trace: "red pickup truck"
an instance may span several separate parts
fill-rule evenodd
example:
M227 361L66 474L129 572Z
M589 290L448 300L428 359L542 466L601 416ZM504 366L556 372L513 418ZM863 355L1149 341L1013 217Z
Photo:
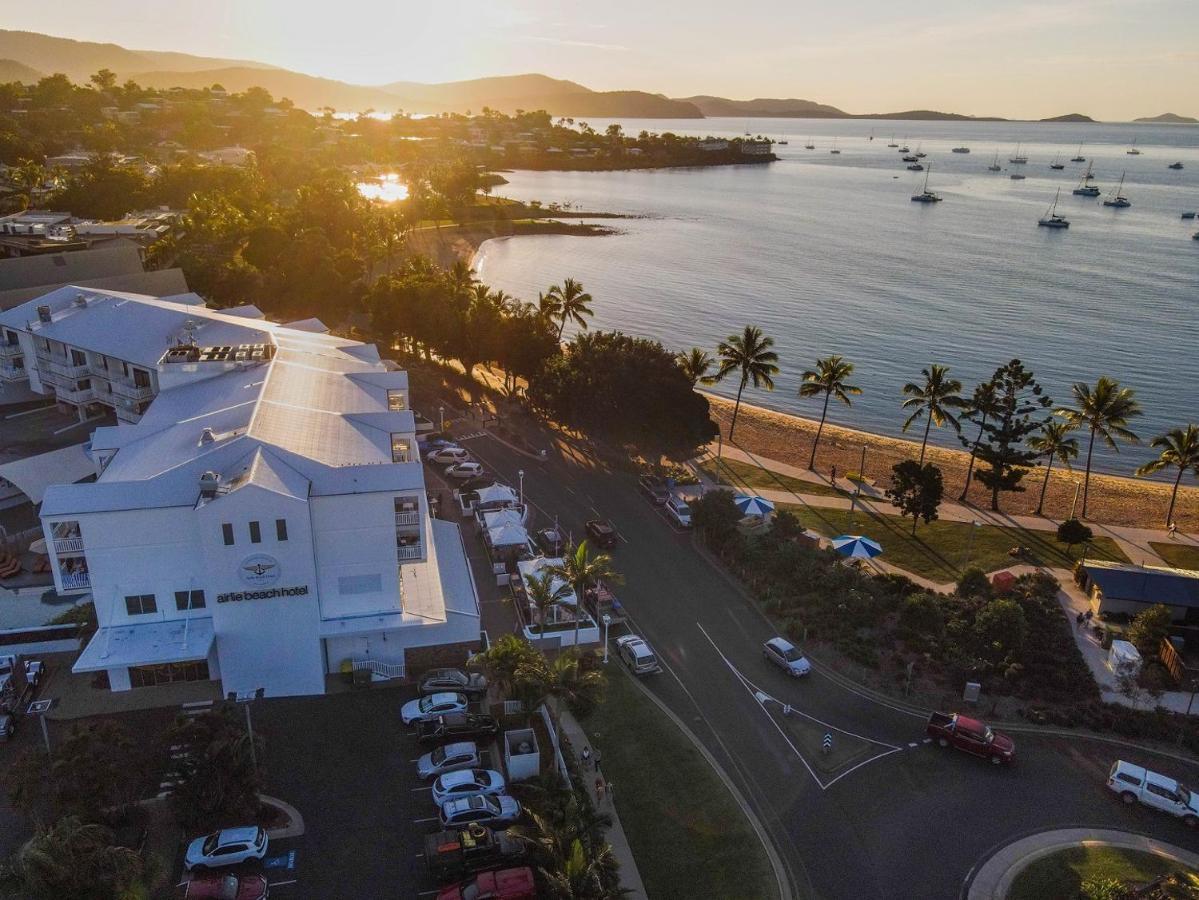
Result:
M947 714L934 712L928 721L927 733L943 747L951 746L974 755L989 759L992 764L1009 764L1014 760L1015 746L1013 739L994 731L981 721L958 714Z
M442 890L438 895L438 900L537 900L538 894L532 869L525 867L479 873L473 880Z

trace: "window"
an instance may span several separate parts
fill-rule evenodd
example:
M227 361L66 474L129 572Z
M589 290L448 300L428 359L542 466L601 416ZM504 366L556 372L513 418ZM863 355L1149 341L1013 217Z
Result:
M134 385L139 388L147 388L151 387L151 382L149 373L147 371L134 367L133 374Z
M257 521L251 521L249 524L249 528L250 542L256 544L261 542L261 532L260 523Z
M411 450L410 443L408 439L397 434L391 434L391 441L393 462L398 463L405 463L410 461L410 454Z
M222 526L223 542L225 546L232 546L235 542L233 525L229 523L223 523Z
M72 366L84 366L88 363L85 354L78 350L72 348L70 351L70 360Z
M129 669L131 687L145 687L171 683L210 680L207 659L198 661L168 664L133 667Z
M155 594L144 594L142 595L131 595L125 597L127 612L130 615L139 615L155 613L157 611Z
M275 521L277 541L284 542L288 540L287 524L286 519L278 519Z
M387 391L388 411L402 411L406 409L406 399L403 390L389 390Z
M205 608L206 604L205 594L203 590L192 590L188 591L175 591L175 599L177 610L181 611L199 609Z

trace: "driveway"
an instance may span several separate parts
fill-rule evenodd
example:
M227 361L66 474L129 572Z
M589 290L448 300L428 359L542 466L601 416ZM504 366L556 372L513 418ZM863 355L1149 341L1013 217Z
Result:
M1019 733L1018 764L1004 771L924 742L924 717L881 702L819 672L797 682L764 665L760 644L774 633L762 615L672 527L637 493L633 475L608 472L578 454L555 454L544 464L535 463L487 437L466 444L488 468L513 485L523 468L525 496L545 519L580 537L587 518L610 518L623 539L612 555L626 580L619 597L666 667L664 675L646 682L711 752L760 820L782 860L792 894L823 897L951 898L958 896L971 869L998 846L1038 830L1079 826L1125 828L1199 850L1199 840L1178 824L1145 811L1124 809L1102 786L1111 761L1120 756L1195 781L1194 764L1099 741ZM803 741L814 732L854 746L841 765L832 768Z

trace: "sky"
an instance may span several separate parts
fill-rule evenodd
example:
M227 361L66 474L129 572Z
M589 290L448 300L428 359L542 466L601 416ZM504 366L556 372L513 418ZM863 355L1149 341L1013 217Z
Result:
M689 0L592 0L338 0L166 0L160 3L126 0L60 0L49 4L4 4L0 26L151 49L255 60L363 85L402 80L435 82L532 71L572 80L597 90L638 89L679 97L706 93L736 98L800 97L861 113L927 108L977 115L1034 118L1076 112L1114 121L1170 111L1199 117L1199 2L1192 0L934 0L909 5L887 0Z

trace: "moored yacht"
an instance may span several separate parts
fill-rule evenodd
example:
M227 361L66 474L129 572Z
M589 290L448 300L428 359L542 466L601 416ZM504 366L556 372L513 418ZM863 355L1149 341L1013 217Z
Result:
M1070 224L1066 218L1056 213L1057 202L1060 197L1060 188L1053 203L1046 213L1038 222L1038 226L1057 229L1064 229L1069 228Z
M1100 196L1100 191L1098 187L1089 183L1093 176L1091 173L1091 164L1088 164L1088 168L1084 174L1080 182L1078 187L1073 190L1073 195L1092 197Z
M1136 147L1136 138L1134 137L1131 147L1126 151L1126 155L1141 155L1141 151Z
M971 152L969 147L962 146L958 147L952 148L951 152L961 154L967 154Z
M837 148L836 143L836 138L834 138L833 145L829 152L832 154L836 155L842 152Z
M1021 154L1021 145L1018 143L1014 156L1008 159L1011 164L1027 164L1028 160L1028 157Z
M899 146L894 139L894 134L891 137L891 142L886 145L890 148L895 148Z
M1173 163L1168 166L1169 169L1180 170L1184 168L1184 164L1180 161L1176 161L1178 162Z
M1127 208L1132 205L1130 201L1122 195L1122 187L1126 173L1122 173L1120 181L1110 197L1103 201L1104 206L1116 208Z
M1085 162L1086 158L1081 154L1082 143L1080 143L1075 157L1071 158L1071 162Z
M911 197L912 202L929 203L941 202L943 198L928 190L928 181L931 171L932 163L930 163L925 174L924 185L921 193Z
M918 156L914 154L910 154L902 157L902 161L907 162L918 162Z
M911 171L923 171L924 167L921 163L917 162L909 164L906 168Z
M998 151L996 151L992 164L988 166L988 170L994 172L1001 171L1001 167L999 163L999 156Z
M815 149L815 145L811 138L804 146L805 149L810 150Z
M1058 157L1056 155L1054 161L1050 164L1050 168L1054 170L1063 170L1065 167L1064 163L1061 163Z
M914 155L918 158L924 158L928 155L926 153L922 152L921 145L918 144L917 150Z

